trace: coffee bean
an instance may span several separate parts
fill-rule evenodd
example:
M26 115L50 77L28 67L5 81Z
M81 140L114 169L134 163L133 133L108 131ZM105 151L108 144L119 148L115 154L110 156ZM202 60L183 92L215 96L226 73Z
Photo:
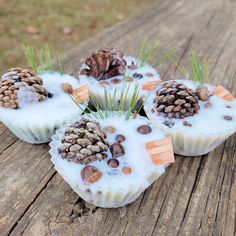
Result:
M134 78L141 79L143 78L143 75L139 73L134 73L133 76Z
M122 79L127 82L130 82L134 79L132 77L126 76Z
M186 126L192 127L191 126L193 125L189 122L185 121L183 121L183 125Z
M110 83L106 81L101 81L100 80L99 85L102 86L110 85Z
M170 128L172 128L175 124L175 122L171 121L167 121L167 120L163 122L164 125Z
M132 60L131 65L128 66L128 69L134 70L138 68L134 63Z
M122 145L118 143L115 143L110 146L110 150L112 154L113 157L116 157L123 156L125 153L124 149Z
M73 93L73 88L71 84L67 83L62 83L61 86L62 90L66 93L71 94Z
M208 102L207 101L204 105L204 108L208 108L212 106L212 103Z
M141 125L143 126L139 126L137 129L138 132L142 134L147 134L152 132L152 128L150 126L146 125Z
M226 115L222 118L224 118L224 119L229 121L232 120L232 116Z
M132 168L127 166L126 166L122 168L122 172L125 174L131 174L132 170Z
M112 85L113 84L118 84L122 81L119 79L115 79L117 78L111 80Z
M117 168L119 165L119 161L117 159L113 158L109 160L108 159L107 163L109 167L113 168Z
M153 77L153 74L151 73L146 73L145 75L148 77Z
M119 143L124 142L126 140L125 136L121 135L117 135L116 137L116 141Z
M93 183L97 181L101 178L103 174L95 167L91 166L86 166L82 169L81 173L81 177L83 181L87 184L89 184Z

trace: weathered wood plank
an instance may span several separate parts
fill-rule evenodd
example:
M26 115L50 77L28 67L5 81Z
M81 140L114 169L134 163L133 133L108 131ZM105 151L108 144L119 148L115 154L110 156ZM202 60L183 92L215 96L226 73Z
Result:
M48 158L48 154L47 153L48 147L43 145L37 146L26 144L18 140L7 148L1 153L0 172L0 232L4 232L4 234L8 234L12 228L25 212L45 186L55 173L55 172ZM12 134L8 135L13 138Z
M34 146L33 150L30 145L24 144L18 141L11 145L1 154L0 177L0 198L3 190L7 190L4 197L5 201L0 201L0 227L2 234L23 235L169 235L236 235L236 230L235 226L236 214L235 204L236 200L236 136L234 135L218 148L206 156L191 158L177 157L176 163L170 166L165 174L157 181L136 201L128 206L120 209L104 209L87 206L69 187L58 174L54 175L45 146ZM187 63L192 44L199 50L201 58L208 60L213 83L220 83L231 90L236 95L235 75L236 71L236 35L234 31L236 24L236 3L232 1L215 0L197 1L180 0L178 1L159 1L147 11L102 32L93 38L83 43L77 48L68 53L66 68L68 72L76 75L81 58L87 54L87 50L96 48L101 45L111 44L135 55L138 46L146 34L150 39L161 38L163 47L162 52L171 46L180 46L180 51L176 60L182 63ZM178 75L175 65L165 62L159 68L163 79L169 79L173 74ZM2 134L0 125L0 140ZM33 163L32 158L36 159Z
M0 146L0 156L4 150L5 150L15 142L17 141L17 138L14 136L12 134L4 125L0 123L0 141L1 139Z

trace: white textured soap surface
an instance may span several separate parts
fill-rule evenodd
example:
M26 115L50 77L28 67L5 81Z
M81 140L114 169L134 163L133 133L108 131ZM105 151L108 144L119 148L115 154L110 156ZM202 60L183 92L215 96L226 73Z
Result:
M124 193L130 191L131 188L133 193L141 187L146 188L151 184L147 179L154 173L158 173L160 176L164 171L164 165L154 165L151 160L150 156L149 156L145 147L145 143L150 141L162 139L166 136L161 131L150 123L146 118L140 117L126 121L123 115L122 117L111 117L99 121L102 127L111 126L115 127L116 132L112 134L106 132L108 141L111 146L115 141L115 137L119 134L125 135L126 139L122 144L125 150L125 155L118 157L120 164L118 168L112 168L107 165L107 161L112 157L110 151L107 152L108 156L106 159L89 163L88 165L98 168L103 174L102 178L93 184L84 184L84 183L81 177L81 171L85 165L68 161L64 159L62 159L58 152L58 148L61 144L61 140L67 126L65 126L57 131L53 138L53 140L50 144L51 148L50 153L52 156L51 160L54 164L56 169L74 188L78 188L81 192L89 189L93 192L101 191L103 192L112 191L112 193L120 192ZM141 134L136 131L138 127L146 124L152 127L152 132L148 134ZM121 171L124 166L128 166L132 168L132 174L125 174ZM73 123L78 119L74 118Z
M147 112L148 116L151 120L156 121L160 124L165 128L172 132L175 132L181 130L183 134L190 135L215 135L226 132L233 133L236 131L236 100L230 101L225 100L220 98L216 96L211 96L208 101L203 101L199 100L200 109L198 113L193 116L190 116L183 119L179 119L175 118L169 119L151 112L151 110L155 105L153 101L155 97L155 92L153 92L146 103L144 107L145 111ZM190 88L194 90L200 85L192 81L186 80L176 80L176 81L184 84ZM169 128L162 123L166 120L170 120L176 123L172 128ZM184 126L182 121L186 121L191 123L193 127ZM213 105L208 108L204 108L204 103L209 102ZM233 119L229 121L222 118L227 115ZM205 84L211 92L214 86ZM227 108L228 105L232 108Z
M129 64L130 66L133 61L135 65L136 63L137 65L137 59L133 57L128 56L124 56L124 58L127 62L126 70L125 75L115 76L111 78L104 80L110 83L114 78L120 79L122 82L118 84L114 84L103 86L99 85L99 81L97 81L94 77L83 75L79 76L81 84L82 83L86 83L88 84L90 89L93 93L103 95L104 93L104 88L106 88L111 93L115 91L116 88L118 94L121 89L125 84L128 88L128 84L130 84L128 95L128 96L132 95L135 87L136 82L139 86L140 90L140 95L148 94L147 93L147 91L141 89L142 85L147 82L160 79L159 73L152 67L150 65L146 64L143 66L133 70L129 69L128 68ZM134 78L132 82L123 82L123 76L128 76L133 77L133 73L138 73L143 75L143 78L140 79ZM149 77L145 75L147 73L151 73L154 75L150 77ZM84 65L82 65L82 68L87 67Z
M17 123L20 127L25 125L30 126L41 126L45 124L49 124L57 122L61 124L64 119L68 120L68 118L74 114L81 113L79 109L67 94L64 93L61 88L61 83L65 82L70 83L73 87L78 88L81 84L78 80L73 77L69 75L61 75L55 72L45 72L39 75L43 79L43 84L49 92L53 94L53 98L48 98L42 102L28 103L22 102L23 107L17 110L13 109L4 108L0 108L0 120L4 122L5 121L8 123ZM24 94L20 94L21 97Z

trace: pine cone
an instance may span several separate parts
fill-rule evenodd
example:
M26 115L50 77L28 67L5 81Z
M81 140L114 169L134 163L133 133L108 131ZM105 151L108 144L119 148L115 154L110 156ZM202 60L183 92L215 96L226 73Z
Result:
M107 155L103 152L109 150L109 145L104 132L103 132L99 123L94 121L90 121L85 119L80 120L82 121L77 122L66 129L64 136L62 140L62 144L59 148L59 152L62 158L78 163L83 164L87 164L94 161L104 159Z
M166 117L171 118L179 118L183 119L184 117L193 116L196 112L197 114L200 107L198 103L198 98L193 90L181 83L177 83L176 81L170 81L168 82L164 82L161 87L157 92L154 101L156 104L156 110L161 114Z
M125 60L123 58L123 53L114 49L105 48L93 53L92 55L85 60L85 64L86 64L88 68L83 68L80 72L80 74L85 75L91 76L98 80L103 80L119 75L123 75L125 71L126 64L127 64Z
M17 68L13 68L8 70L8 72L3 75L0 80L0 107L10 108L15 109L19 108L19 103L23 103L38 102L44 101L46 97L51 97L52 95L46 89L43 85L42 79L31 72L27 69Z

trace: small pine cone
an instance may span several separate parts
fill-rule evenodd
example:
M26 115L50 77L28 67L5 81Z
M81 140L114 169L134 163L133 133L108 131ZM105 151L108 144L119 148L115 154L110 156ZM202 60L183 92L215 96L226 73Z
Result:
M18 68L10 68L8 72L3 75L0 80L0 106L7 108L18 109L21 103L39 102L44 101L46 97L50 97L52 96L43 85L42 79L39 77L33 74L30 70L26 69Z
M199 100L195 92L194 91L183 84L175 81L168 81L170 82L165 82L161 85L160 89L157 90L156 97L153 102L156 104L156 110L165 117L172 118L179 118L183 119L185 117L192 116L197 113L200 108L198 101Z
M125 60L123 58L123 53L114 49L110 48L105 48L95 52L89 57L85 60L85 64L88 66L85 68L81 69L80 74L91 76L98 80L103 80L119 75L123 75L125 71L126 64L127 64Z
M109 149L109 145L106 139L106 134L102 130L100 125L98 122L92 121L86 119L82 119L78 122L77 122L66 129L64 136L62 140L62 144L59 148L59 153L61 157L70 161L82 164L87 164L94 161L104 159L106 156L105 152Z

